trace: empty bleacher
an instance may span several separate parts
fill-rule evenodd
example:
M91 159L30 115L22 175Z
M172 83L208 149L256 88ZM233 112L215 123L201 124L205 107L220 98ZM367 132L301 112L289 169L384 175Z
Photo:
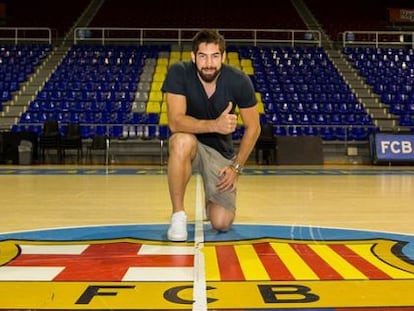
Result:
M169 65L181 59L189 59L189 52L185 48L170 44L147 45L105 44L74 44L22 114L13 131L31 131L41 135L44 122L54 120L59 122L62 134L68 123L80 123L82 139L90 139L97 135L108 135L113 141L129 139L164 141L169 135L165 99L160 89ZM356 141L367 142L370 134L377 130L372 119L322 47L317 44L292 46L280 44L269 45L229 44L227 50L228 57L227 63L244 71L251 77L256 93L262 123L272 124L274 136L319 136L326 142L345 142ZM240 138L243 132L243 124L239 117L239 129L233 134L236 140Z
M376 94L380 96L382 103L386 105L390 113L397 116L399 125L411 127L414 126L414 91L413 87L414 81L414 50L411 48L394 48L390 47L386 48L364 47L347 47L344 51L350 61L360 74L371 87Z
M121 137L124 133L124 126L130 127L134 124L152 122L151 118L138 112L134 112L133 106L137 92L140 79L146 65L145 60L150 59L155 60L159 51L158 47L118 46L74 45L58 67L51 76L20 118L19 125L26 125L39 134L42 129L42 124L48 120L58 120L61 124L74 123L82 124L82 138L90 138L98 134L106 134L115 138Z
M51 46L47 44L0 44L0 51L0 112L3 108L1 104L11 100L14 93L18 91L24 83L42 62L51 50Z
M264 105L265 121L274 125L275 135L319 135L325 140L366 140L374 128L372 120L354 94L333 65L322 48L308 47L304 48L298 47L264 47L260 48L254 47L247 51L253 61L254 71L252 78L255 88L259 92ZM242 54L246 54L246 48L242 48Z

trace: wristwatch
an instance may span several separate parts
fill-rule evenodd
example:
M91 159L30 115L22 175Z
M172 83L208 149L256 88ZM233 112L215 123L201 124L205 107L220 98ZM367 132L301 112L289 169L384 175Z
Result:
M231 167L234 168L237 174L242 174L243 168L244 167L240 164L235 162L231 164Z

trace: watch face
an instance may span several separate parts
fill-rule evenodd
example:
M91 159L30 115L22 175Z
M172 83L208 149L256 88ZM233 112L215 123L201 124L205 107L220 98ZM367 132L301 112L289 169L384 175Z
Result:
M241 173L243 169L244 168L240 165L242 164L235 163L232 165L238 174L242 174Z

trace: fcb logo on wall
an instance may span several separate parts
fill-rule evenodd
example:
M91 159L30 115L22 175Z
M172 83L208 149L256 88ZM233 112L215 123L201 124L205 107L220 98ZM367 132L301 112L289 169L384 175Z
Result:
M200 250L204 264L202 271L206 286L205 291L208 309L247 309L264 310L284 308L306 309L315 308L319 309L328 308L333 309L381 307L414 307L414 297L411 293L414 286L414 267L411 242L392 235L369 234L364 238L362 233L357 233L353 239L349 231L344 231L348 239L338 238L340 230L334 230L335 239L310 239L286 238L283 232L277 237L278 230L275 226L274 237L259 237L255 233L249 238L237 238L230 233L230 239L207 239ZM28 239L16 239L3 235L0 244L0 308L5 309L125 310L172 309L191 310L194 302L194 282L197 277L194 242L174 243L151 239L145 236L138 238L122 238L116 235L112 238L71 240L57 238L49 231L46 239L34 239L28 234ZM236 226L247 237L251 226Z

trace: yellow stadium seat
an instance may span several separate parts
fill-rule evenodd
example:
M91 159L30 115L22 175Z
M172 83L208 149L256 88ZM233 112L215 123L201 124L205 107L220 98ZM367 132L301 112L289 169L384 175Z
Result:
M156 64L157 66L161 65L166 66L168 66L169 63L169 59L167 58L158 58Z
M157 73L154 73L153 77L153 81L159 82L163 82L165 79L166 73L159 72L155 72Z
M241 68L240 64L239 59L228 59L228 64L239 69L241 69Z
M240 61L241 65L241 66L246 67L251 67L253 66L252 61L251 59L242 58Z
M171 59L181 59L181 52L179 51L171 51L170 54L170 61L171 63Z
M168 125L168 116L166 112L162 112L160 113L159 124L162 125Z
M157 102L149 101L146 106L146 113L155 113L159 114L161 109L160 102Z
M245 66L247 67L242 66L242 71L249 75L253 75L254 73L254 68L252 67Z
M244 124L240 114L238 114L237 123L238 126L242 126Z
M260 114L264 113L264 106L263 102L259 101L257 103L257 109Z
M183 51L181 55L181 59L184 60L191 60L191 51Z
M155 73L161 73L166 74L168 69L168 66L166 65L157 65L155 68L154 74Z
M155 101L160 103L161 101L162 103L163 97L163 93L160 91L151 91L149 94L149 101Z
M235 59L239 60L239 56L238 52L232 51L230 52L229 52L225 55L227 55L227 59Z
M161 104L161 113L166 112L167 112L167 103L164 99Z
M150 90L153 91L161 91L161 90L163 83L164 82L158 81L154 81L151 83Z

